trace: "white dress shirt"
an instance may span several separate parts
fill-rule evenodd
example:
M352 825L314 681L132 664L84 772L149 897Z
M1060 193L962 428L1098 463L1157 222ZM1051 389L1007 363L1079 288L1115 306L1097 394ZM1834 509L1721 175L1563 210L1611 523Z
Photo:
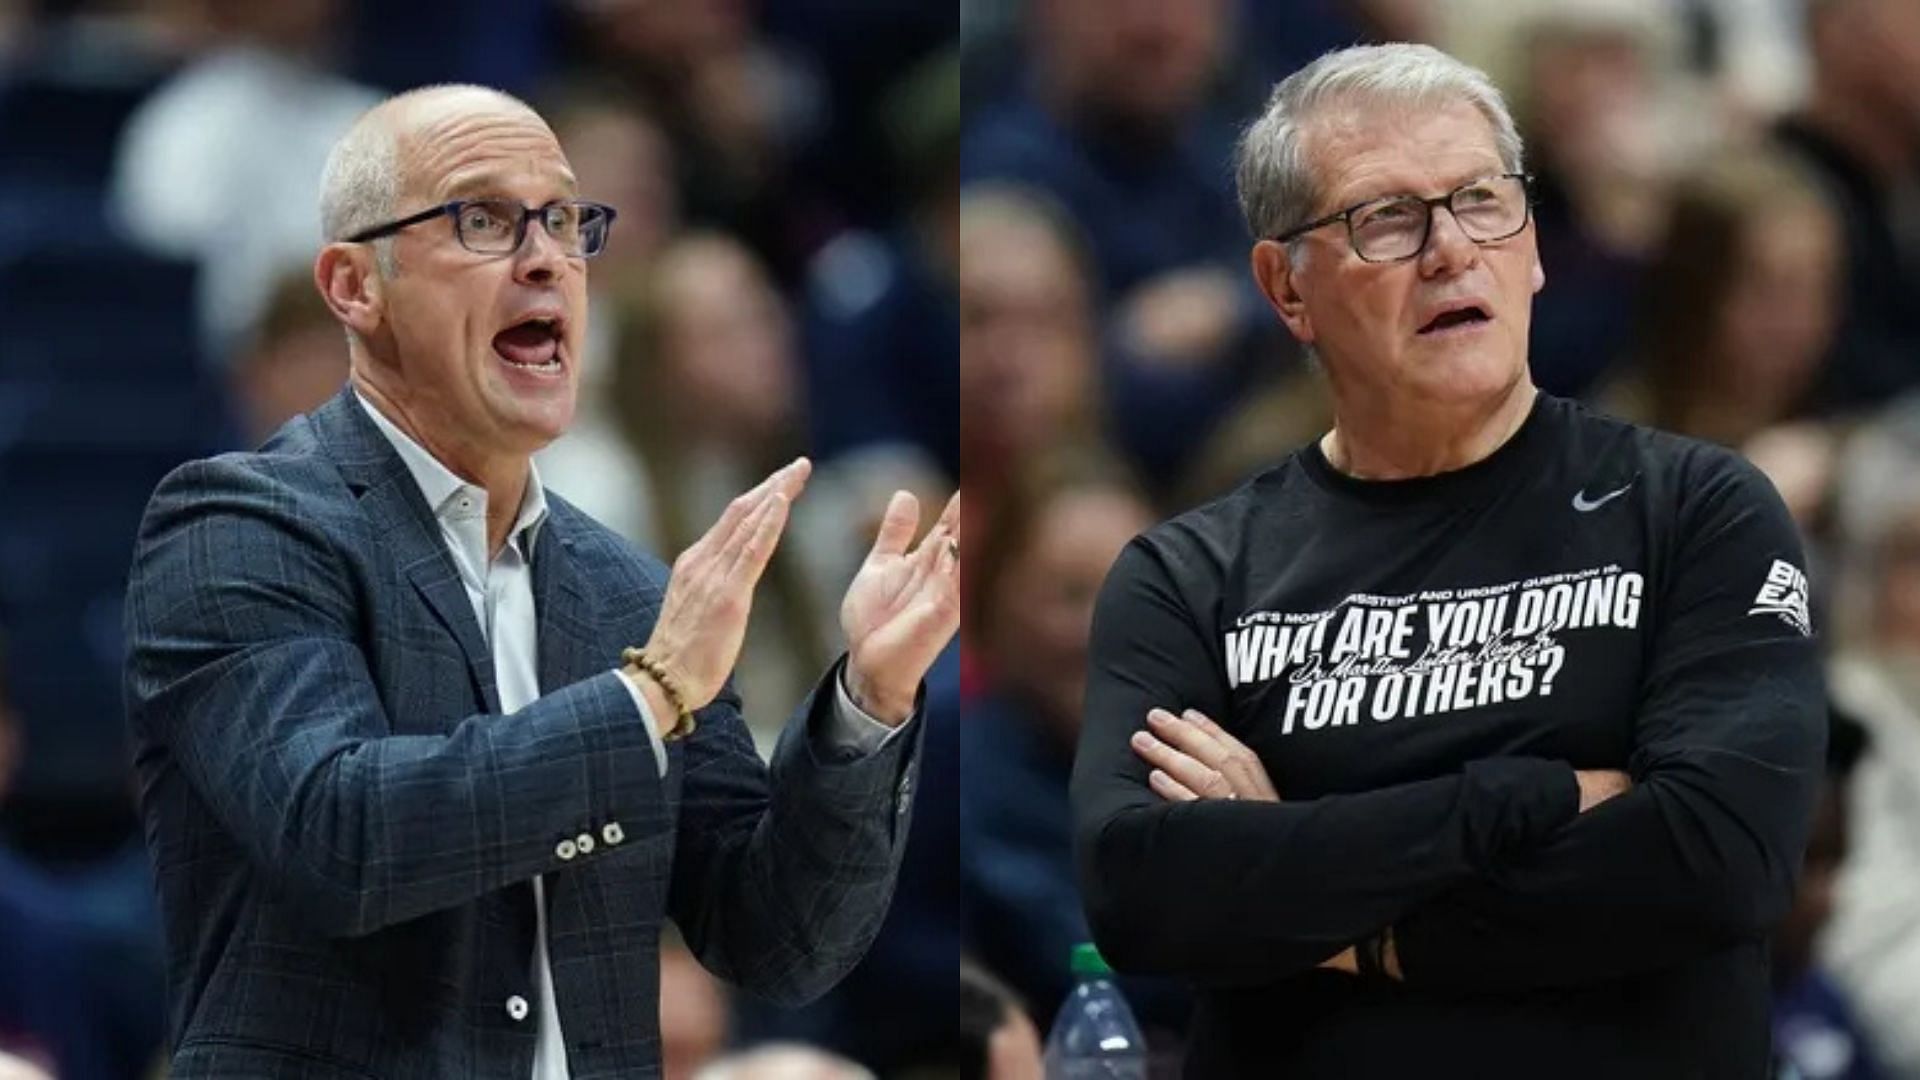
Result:
M461 479L356 392L356 398L404 462L434 515L493 656L498 700L503 713L514 713L541 696L537 672L537 619L532 588L532 551L549 508L537 469L531 465L519 512L499 555L488 559L486 490ZM532 1080L568 1080L569 1075L548 954L543 879L533 879L536 913L536 938L531 971L539 1011ZM854 705L842 681L825 735L831 745L870 754L905 727L889 728ZM660 775L666 774L669 760L656 723L638 686L623 677L652 745ZM520 1020L530 1010L517 998L509 1002L510 1014Z

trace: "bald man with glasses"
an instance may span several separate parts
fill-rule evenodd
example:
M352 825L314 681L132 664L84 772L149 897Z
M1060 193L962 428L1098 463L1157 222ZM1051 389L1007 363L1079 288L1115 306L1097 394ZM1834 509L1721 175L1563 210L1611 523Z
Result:
M659 933L669 917L707 968L750 993L795 1003L819 996L860 959L886 911L913 804L922 675L957 628L958 497L917 545L919 508L898 492L840 610L848 650L795 712L768 767L756 755L730 681L758 580L809 474L802 458L744 494L668 569L543 487L530 455L564 432L573 414L587 316L586 262L607 245L615 210L577 197L571 168L548 126L523 103L485 88L452 86L405 93L372 110L336 146L325 177L315 283L348 335L350 386L254 452L187 464L162 481L142 523L129 584L127 693L146 826L168 938L173 1076L584 1079L659 1075Z

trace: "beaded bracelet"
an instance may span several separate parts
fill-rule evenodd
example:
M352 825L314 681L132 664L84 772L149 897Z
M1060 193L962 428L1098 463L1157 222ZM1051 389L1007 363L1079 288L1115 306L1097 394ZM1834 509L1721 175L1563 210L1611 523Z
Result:
M676 711L677 717L675 724L661 735L662 741L672 741L690 736L694 732L696 725L694 714L688 707L674 679L662 664L648 656L642 648L628 647L623 650L621 656L623 663L631 665L650 676L658 685Z

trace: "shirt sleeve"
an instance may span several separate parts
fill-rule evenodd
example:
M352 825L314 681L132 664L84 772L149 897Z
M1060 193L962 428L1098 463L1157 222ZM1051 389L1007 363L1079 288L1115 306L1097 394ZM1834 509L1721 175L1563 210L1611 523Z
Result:
M1084 722L1071 786L1079 879L1095 939L1110 961L1123 970L1180 974L1211 983L1263 982L1308 969L1449 889L1467 883L1501 856L1540 841L1576 814L1578 790L1566 764L1519 757L1475 761L1458 774L1362 793L1276 803L1213 801L1168 804L1147 787L1147 768L1127 745L1151 708L1196 708L1213 716L1230 717L1228 691L1164 556L1138 539L1118 558L1095 609Z
M667 751L663 740L659 733L659 725L639 687L622 669L615 669L615 673L633 701L640 716L653 753L657 769L657 776L664 777L668 768Z
M1728 455L1726 467L1687 484L1672 570L1665 584L1635 724L1631 790L1580 817L1527 856L1495 864L1477 880L1414 912L1395 927L1396 948L1407 983L1494 990L1580 984L1665 967L1763 935L1789 907L1821 773L1826 699L1808 612L1803 559L1795 527L1771 485L1753 467Z
M825 735L830 748L863 756L876 752L895 738L908 725L888 726L854 703L846 682L846 670L844 662L839 667L835 680L837 690L835 703Z

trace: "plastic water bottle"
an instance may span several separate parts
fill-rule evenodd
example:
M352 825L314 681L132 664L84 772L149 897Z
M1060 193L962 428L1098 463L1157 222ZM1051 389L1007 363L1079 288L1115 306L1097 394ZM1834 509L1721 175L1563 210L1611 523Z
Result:
M1112 972L1093 944L1079 944L1072 949L1071 968L1077 982L1060 1009L1047 1040L1044 1059L1046 1080L1147 1080L1147 1051L1143 1036L1129 1006L1111 979Z

